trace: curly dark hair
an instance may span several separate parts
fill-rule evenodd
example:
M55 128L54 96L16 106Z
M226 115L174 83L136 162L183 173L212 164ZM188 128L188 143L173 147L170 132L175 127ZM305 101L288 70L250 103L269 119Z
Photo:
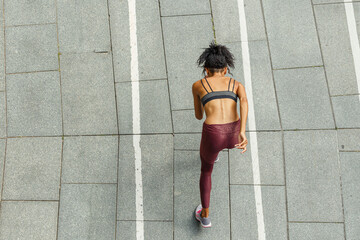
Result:
M202 48L205 49L203 53L200 56L197 61L198 66L203 68L203 74L205 75L206 70L204 68L208 68L211 73L223 71L224 67L229 67L234 68L234 57L233 55L226 46L218 44L213 41L212 41L209 46L208 48ZM228 70L229 74L233 75L232 74L228 68Z

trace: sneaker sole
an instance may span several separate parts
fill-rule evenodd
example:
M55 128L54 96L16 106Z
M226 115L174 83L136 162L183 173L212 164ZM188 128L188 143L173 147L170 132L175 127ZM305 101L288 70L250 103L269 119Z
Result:
M195 216L196 220L200 222L202 227L205 228L210 228L211 227L211 223L208 225L203 225L200 219L196 214Z

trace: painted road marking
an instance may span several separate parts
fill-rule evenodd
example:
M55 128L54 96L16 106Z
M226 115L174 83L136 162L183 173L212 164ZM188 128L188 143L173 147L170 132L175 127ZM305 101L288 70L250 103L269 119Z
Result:
M254 188L256 207L258 234L258 240L265 240L266 238L263 212L262 199L260 175L259 163L258 154L258 147L257 138L255 117L254 110L254 105L252 92L251 71L249 51L247 31L246 19L245 15L244 2L243 0L238 0L238 6L240 26L241 39L242 55L244 74L245 81L245 85L248 101L249 109L248 111L249 129L254 131L249 132L250 136L251 153L252 161Z

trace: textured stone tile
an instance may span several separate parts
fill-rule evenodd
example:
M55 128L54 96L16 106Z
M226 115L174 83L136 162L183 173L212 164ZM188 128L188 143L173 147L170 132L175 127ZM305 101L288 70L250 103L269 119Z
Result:
M81 240L85 239L94 240L102 240L115 239L116 217L115 219L116 209L116 184L63 184L61 188L59 217L58 236L58 240L71 240L76 239Z
M335 128L326 82L323 67L317 67L315 68L304 68L280 70L274 71L274 76L275 82L279 105L280 115L282 122L283 129L312 129Z
M202 132L202 128L205 117L201 120L196 119L195 117L195 113L193 109L189 109L191 110L186 110L172 111L173 120L174 126L174 133L189 133L191 132L200 133Z
M55 24L50 24L48 25L32 25L6 28L5 32L6 38L6 73L37 71L57 70L59 69L58 60L57 35L56 26Z
M52 71L50 72L42 72L7 75L7 107L8 129L8 136L45 136L62 135L61 97L59 73L58 71Z
M40 0L35 0L31 1L25 0L4 0L6 21L6 26L17 25L37 24L56 23L56 1Z
M82 0L77 1L57 0L58 18L59 44L60 53L71 52L87 52L110 51L110 36L107 0L94 0L90 1Z
M4 25L3 27L4 21L3 14L0 14L0 91L4 91L5 89L5 58L4 53L5 49L4 34ZM2 4L1 4L0 9L0 13L3 13L3 8Z
M286 180L289 221L307 221L338 222L343 221L340 184L336 134L334 130L321 130L316 131L284 131L284 140L286 175Z
M237 0L211 0L213 17L214 17L214 23L217 42L221 43L241 41L240 24L238 2ZM247 37L249 41L258 40L266 40L263 16L262 12L261 1L254 1L244 0L244 6L246 17Z
M339 147L338 145L339 150L354 151L360 151L360 129L338 129L337 132Z
M211 15L195 15L193 16L165 17L162 20L164 39L166 57L167 65L169 86L172 110L187 109L193 108L192 84L202 78L202 69L198 68L196 61L203 51L209 45L213 38Z
M301 240L305 239L310 240L329 240L327 239L336 240L345 240L344 233L344 228L343 223L289 223L289 235L291 240Z
M173 239L173 223L171 222L163 222L149 221L145 221L144 224L144 238L146 239L169 240ZM136 222L134 221L117 221L117 236L116 240L136 240Z
M168 88L166 80L157 80L155 81L143 81L139 82L140 122L141 133L172 133L172 123ZM130 82L116 83L118 113L120 130L120 134L129 134L133 133L132 99L132 83Z
M35 138L10 138L7 140L6 165L4 176L3 191L2 200L59 200L59 194L60 176L62 139L59 137L37 137Z
M64 134L118 134L117 123L114 82L112 73L111 56L109 53L104 54L86 53L87 54L72 55L74 54L61 55L61 69L64 123Z
M199 150L200 148L201 137L201 133L187 134L183 134L179 133L181 134L174 134L174 148L177 150Z
M6 137L6 105L5 96L5 92L0 92L0 137Z
M158 1L136 0L136 29L138 54L139 80L150 79L162 79L167 78L162 35ZM131 81L131 71L130 67L131 59L130 36L128 1L109 0L112 45L114 62L115 82Z
M117 183L118 140L118 136L81 136L77 137L65 137L64 142L62 168L62 177L61 179L62 183Z
M331 97L334 110L336 125L339 128L359 128L360 126L360 102L359 95L352 95L348 96L341 96Z
M175 151L174 168L175 180L174 191L174 231L175 239L230 239L230 221L229 198L228 165L228 157L226 152L220 152L219 156L220 161L215 164L212 174L212 186L209 211L212 224L211 229L203 229L200 224L195 218L194 213L195 209L201 201L200 198L199 183L201 163L200 156L198 151Z
M5 151L6 143L6 139L0 139L0 199L2 199L1 195L3 183L3 170L5 169L3 169L5 157Z
M283 153L282 148L282 140L280 132L256 132L257 148L257 152L259 163L260 178L261 184L269 184L284 185ZM253 133L246 132L246 136L248 140L247 151L243 154L241 153L242 149L233 148L229 150L230 170L230 184L254 184L253 173L252 153L251 151L253 138L255 138L255 134Z
M293 67L316 66L323 64L319 47L314 18L311 4L311 0L299 1L275 0L262 2L264 10L265 20L271 55L273 68L288 68Z
M258 239L257 218L255 193L254 192L254 186L240 185L230 185L231 205L231 223L232 239ZM286 214L285 191L284 186L261 186L263 214L264 220L266 239L283 240L287 239L287 225Z
M353 94L358 93L358 89L354 65L353 55L351 47L349 32L344 4L323 4L321 5L315 5L314 8L320 40L324 61L324 65L326 70L327 80L329 85L330 95L347 94ZM359 18L360 16L360 6L359 8Z
M57 224L58 202L36 201L8 201L4 202L1 202L0 215L0 240L7 240L14 239L19 240L37 240L39 239L56 240L57 234Z
M210 2L205 0L192 1L190 0L181 0L177 1L167 0L160 0L161 14L163 16L179 15L198 14L210 13Z
M141 165L143 196L144 220L173 220L173 136L170 134L162 135L141 135L140 141L141 155ZM117 220L136 220L136 196L135 173L135 160L133 142L133 136L129 135L120 135L120 143L118 192L118 207Z
M359 237L360 233L360 229L359 225L360 219L360 188L359 184L360 180L360 152L341 152L340 155L341 175L342 181L342 187L344 206L345 219L345 223L346 239L355 239Z

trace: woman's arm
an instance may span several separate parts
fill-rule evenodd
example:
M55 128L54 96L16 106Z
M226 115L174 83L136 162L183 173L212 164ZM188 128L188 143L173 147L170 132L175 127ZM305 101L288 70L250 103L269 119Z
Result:
M204 110L201 103L199 95L197 94L196 87L196 81L192 86L192 91L194 100L194 104L195 116L198 120L201 120L203 117Z
M245 88L239 81L239 86L237 90L237 95L239 96L240 102L240 113L241 123L240 132L245 132L246 128L246 124L248 112L248 105L247 98L245 90Z

